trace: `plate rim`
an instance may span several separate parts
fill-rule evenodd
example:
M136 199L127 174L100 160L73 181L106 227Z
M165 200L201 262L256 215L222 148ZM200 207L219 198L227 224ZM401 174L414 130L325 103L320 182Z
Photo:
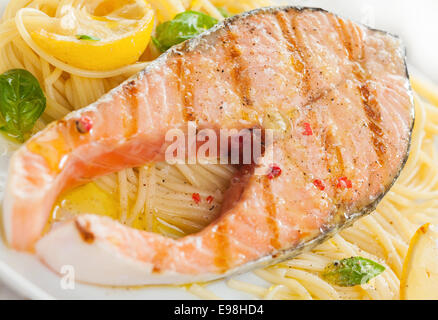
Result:
M5 262L0 260L0 279L7 287L9 289L20 295L24 296L25 298L37 300L56 300L56 298L49 294L43 289L35 284L31 281L16 271Z

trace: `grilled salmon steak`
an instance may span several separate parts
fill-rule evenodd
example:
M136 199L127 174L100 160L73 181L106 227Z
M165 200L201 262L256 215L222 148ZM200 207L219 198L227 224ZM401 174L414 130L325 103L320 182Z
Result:
M3 219L7 242L15 249L34 251L49 266L56 271L66 264L75 266L76 279L86 282L113 285L130 285L176 283L210 280L293 257L303 250L311 248L358 218L372 211L397 178L407 158L414 117L413 101L404 58L404 50L399 39L386 33L368 28L319 9L287 7L257 9L228 19L201 35L169 50L138 74L110 92L95 103L52 124L29 140L12 156L3 208ZM275 131L272 147L275 165L268 175L255 175L255 166L242 166L225 195L221 216L200 232L176 240L157 234L133 229L109 218L90 214L77 216L54 227L42 238L42 233L55 200L61 192L102 175L164 159L165 137L169 130L187 127L188 121L194 121L199 128L220 129L269 128Z

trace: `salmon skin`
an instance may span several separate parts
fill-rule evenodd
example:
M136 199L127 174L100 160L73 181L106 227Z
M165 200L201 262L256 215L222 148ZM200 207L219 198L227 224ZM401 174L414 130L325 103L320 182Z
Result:
M76 279L84 282L113 285L172 284L211 280L288 259L311 248L373 210L397 178L407 158L414 119L413 97L409 82L402 43L397 37L355 23L320 9L289 7L271 7L252 11L228 19L199 36L167 51L144 70L109 93L95 103L52 124L32 138L14 154L11 160L3 211L3 219L7 242L17 250L33 250L52 269L59 272L63 265L74 265ZM271 146L278 169L275 175L256 175L254 166L239 171L225 195L220 217L200 232L177 240L127 227L111 219L90 214L77 216L56 226L45 236L41 235L55 200L61 192L99 176L149 162L164 160L165 136L170 129L186 128L188 121L195 121L199 128L221 129L268 128L275 130L275 139ZM260 162L269 161L263 156Z

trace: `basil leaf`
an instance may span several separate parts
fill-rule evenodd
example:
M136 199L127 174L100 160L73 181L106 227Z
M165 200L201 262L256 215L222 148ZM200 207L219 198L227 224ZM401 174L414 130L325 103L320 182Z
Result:
M218 20L201 12L191 11L186 11L175 16L174 20L167 21L157 26L155 37L151 38L153 42L158 49L163 52L173 46L196 36L218 23Z
M227 18L232 16L232 14L230 14L228 10L224 7L217 7L218 11L221 13L224 18Z
M368 283L370 279L375 277L382 273L385 269L385 267L371 260L360 257L352 257L350 258L336 261L327 265L322 275L324 279L333 284L344 287L349 287Z
M76 35L77 39L82 40L98 41L100 41L100 39L96 37L87 35L78 35L80 34Z
M152 36L151 39L153 43L160 52L164 52L167 51L168 48L167 48L162 45L161 44L158 39Z
M28 71L21 69L12 69L0 75L0 112L2 119L2 125L1 130L14 137L23 143L25 135L31 131L35 123L45 110L46 104L46 99L37 79Z

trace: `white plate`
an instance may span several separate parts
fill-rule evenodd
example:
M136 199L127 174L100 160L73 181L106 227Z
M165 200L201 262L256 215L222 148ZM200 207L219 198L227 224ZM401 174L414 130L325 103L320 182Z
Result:
M303 0L299 1L281 1L299 5L321 7L348 17L400 35L407 44L410 62L438 83L438 59L435 58L435 54L438 50L438 21L434 16L438 10L438 1L430 0L384 0ZM4 243L0 240L0 279L20 294L26 297L34 299L177 299L194 299L195 297L183 289L171 287L146 287L138 289L124 289L93 286L76 283L74 289L62 289L60 277L49 270L32 255L16 252L5 247ZM249 295L229 289L223 280L209 286L218 296L230 299L252 299ZM5 141L0 137L0 197L3 191L9 155L2 152ZM252 274L246 274L238 277L256 284L269 285ZM0 0L0 12L6 4L8 0Z

